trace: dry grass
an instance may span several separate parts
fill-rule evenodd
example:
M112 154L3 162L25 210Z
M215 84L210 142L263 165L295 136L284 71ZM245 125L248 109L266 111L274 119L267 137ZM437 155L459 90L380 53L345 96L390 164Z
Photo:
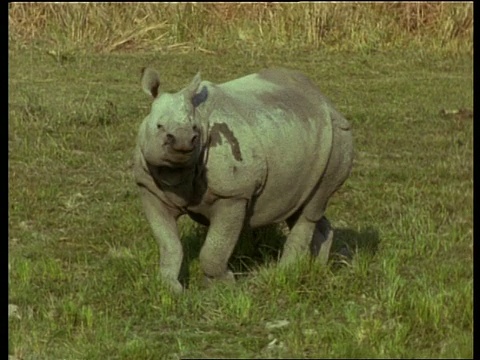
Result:
M137 50L167 50L173 48L215 50L234 48L262 48L266 46L280 48L314 48L325 47L337 49L369 50L417 44L425 48L472 51L473 37L473 3L308 3L302 4L268 3L212 3L208 4L192 3L169 4L137 3L85 3L81 4L51 3L17 3L9 5L9 29L10 43L20 45L36 44L71 49L93 50L103 52Z

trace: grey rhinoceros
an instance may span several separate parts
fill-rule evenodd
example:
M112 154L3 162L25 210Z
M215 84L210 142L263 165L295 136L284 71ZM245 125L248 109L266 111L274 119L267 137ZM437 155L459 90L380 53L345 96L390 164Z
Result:
M161 92L158 72L148 67L142 72L142 89L154 98L150 113L140 125L134 159L134 172L146 216L160 247L160 274L164 281L176 291L182 291L183 287L178 278L183 257L183 251L176 222L179 216L187 214L196 221L209 226L206 238L199 255L201 267L207 279L233 280L234 276L228 269L228 262L244 225L254 228L286 220L290 229L279 264L289 264L300 255L312 253L325 262L328 257L333 235L324 213L329 198L345 181L351 170L353 155L352 135L349 123L321 93L315 84L300 72L280 68L269 69L221 84L202 81L199 72L187 87L176 93Z

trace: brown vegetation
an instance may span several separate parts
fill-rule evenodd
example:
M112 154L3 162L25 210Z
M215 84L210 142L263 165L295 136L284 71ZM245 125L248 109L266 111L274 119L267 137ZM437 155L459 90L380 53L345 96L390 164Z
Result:
M473 37L473 3L389 3L314 3L296 4L274 3L212 3L208 4L194 3L131 3L127 4L117 3L14 3L9 5L9 37L11 45L25 45L32 44L54 46L70 49L81 49L105 52L117 51L179 48L184 49L215 49L267 47L312 48L326 47L336 49L377 49L417 44L425 48L472 51Z

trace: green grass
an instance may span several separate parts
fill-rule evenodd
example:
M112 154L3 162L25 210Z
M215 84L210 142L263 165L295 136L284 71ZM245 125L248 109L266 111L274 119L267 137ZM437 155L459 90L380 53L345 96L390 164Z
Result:
M421 51L354 53L265 51L263 55L232 52L214 56L203 53L179 54L77 54L61 59L32 48L9 50L9 265L9 303L18 306L17 315L9 318L9 354L18 359L173 359L191 357L295 357L299 358L344 357L473 357L473 119L439 115L442 109L473 108L473 62L470 55L449 56ZM140 89L139 69L147 64L160 70L166 91L181 89L200 68L205 79L220 82L253 72L265 66L278 65L298 69L311 76L353 124L356 150L355 164L350 178L331 201L326 214L336 228L335 253L347 246L354 256L350 259L334 254L328 268L302 262L288 272L275 267L278 245L284 237L277 227L244 234L230 265L241 275L236 285L202 289L197 255L206 231L185 218L180 224L190 264L190 289L181 297L170 295L157 280L158 249L141 208L131 170L131 159L138 126L149 110L149 99Z

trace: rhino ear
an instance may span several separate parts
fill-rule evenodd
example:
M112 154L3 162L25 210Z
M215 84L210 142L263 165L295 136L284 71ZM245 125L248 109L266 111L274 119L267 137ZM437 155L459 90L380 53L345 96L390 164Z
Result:
M195 108L207 100L208 96L208 90L206 86L203 86L200 92L197 93L193 96L191 100L192 104L194 107Z
M158 73L154 70L150 68L147 67L142 69L142 74L141 81L142 87L145 93L146 93L154 98L156 98L158 94L160 82Z
M201 76L199 71L185 90L185 93L188 98L191 99L197 91L198 88L202 80L201 81Z
M206 100L208 96L208 90L206 86L203 87L200 92L197 93L199 87L201 83L201 75L199 71L193 79L186 89L185 88L186 93L185 93L187 101L190 101L193 106L196 107L198 106Z

